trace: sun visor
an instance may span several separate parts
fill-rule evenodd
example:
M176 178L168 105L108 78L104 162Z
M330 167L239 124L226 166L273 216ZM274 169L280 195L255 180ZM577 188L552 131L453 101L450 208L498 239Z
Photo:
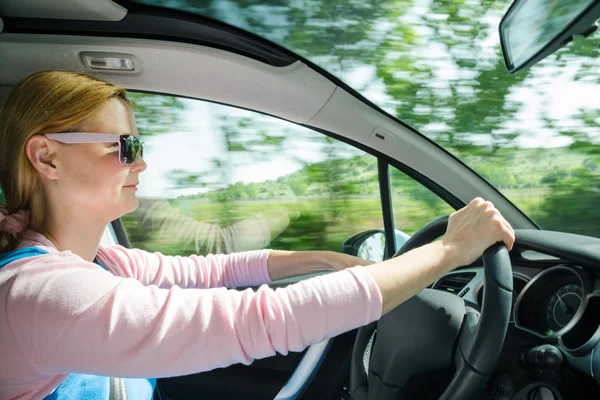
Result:
M111 0L72 0L68 1L58 0L2 0L0 3L0 15L7 17L38 18L83 20L108 21L121 21L127 14L127 9Z

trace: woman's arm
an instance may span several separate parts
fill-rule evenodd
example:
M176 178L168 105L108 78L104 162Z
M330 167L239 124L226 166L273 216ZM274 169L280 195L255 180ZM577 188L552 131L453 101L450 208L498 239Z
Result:
M121 246L106 246L99 249L98 258L101 263L111 269L118 276L134 278L146 285L154 284L162 288L169 288L176 285L185 288L209 288L222 287L233 288L247 286L256 286L284 278L322 271L337 271L360 265L369 265L373 262L344 254L328 251L297 251L261 250L221 255L198 256L194 255L186 257L166 256L160 253L151 253L136 249L127 249Z
M366 266L374 263L371 261L332 251L291 251L271 250L268 259L268 272L271 280L274 281L290 277L325 271L333 272L356 266Z
M387 313L451 270L459 266L468 265L475 261L488 248L498 242L504 242L510 251L515 241L514 230L490 202L486 202L480 198L476 198L464 208L450 215L447 231L442 240L420 247L393 259L365 267L374 279L382 294L383 302L383 314Z
M11 284L6 306L7 322L16 342L13 347L23 352L23 360L42 374L57 374L77 372L111 376L138 377L159 377L189 374L238 363L249 364L253 360L291 351L301 351L309 345L378 319L382 309L381 296L373 279L365 269L360 267L306 280L276 291L263 284L256 292L250 289L239 291L224 289L161 289L153 285L145 286L136 280L117 277L74 256L49 255L30 262L22 268Z
M457 266L470 264L495 242L505 242L510 249L514 241L514 231L490 202L477 197L466 207L454 213L450 217L447 232L443 240L429 244L399 257L377 264L358 258L333 252L294 252L272 251L268 261L268 268L271 279L276 280L291 276L320 271L333 271L359 265L368 266L367 269L375 279L383 295L384 301L384 312L391 310L404 301ZM400 286L404 290L397 290Z
M276 290L263 286L256 292L249 289L242 292L223 289L200 290L162 289L155 286L145 286L133 279L118 278L76 257L69 258L56 255L41 257L22 268L11 284L5 309L8 324L26 360L41 373L52 374L76 372L133 377L155 377L187 374L270 356L278 352L299 351L309 345L376 320L450 269L472 262L494 243L503 240L510 249L514 241L514 232L493 206L478 199L450 217L448 231L441 242L432 243L385 262L346 270L313 278Z
M258 250L224 255L192 256L168 256L157 252L153 253L138 249L127 249L121 246L106 246L100 248L98 252L98 261L111 270L115 275L128 278L133 278L145 285L153 285L167 289L174 287L203 289L220 287L233 288L247 286L257 286L271 281L268 273L267 262L270 250Z

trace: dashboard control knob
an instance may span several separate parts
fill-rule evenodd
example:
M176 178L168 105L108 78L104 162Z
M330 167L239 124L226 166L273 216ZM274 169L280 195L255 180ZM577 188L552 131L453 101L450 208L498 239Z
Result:
M549 344L546 344L538 346L526 350L521 353L519 361L520 361L521 365L527 369L548 368L557 368L562 364L563 356L560 350L554 346Z

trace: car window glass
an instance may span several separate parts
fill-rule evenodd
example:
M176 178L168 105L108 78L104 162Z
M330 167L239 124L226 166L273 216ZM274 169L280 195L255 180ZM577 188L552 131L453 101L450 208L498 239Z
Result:
M121 218L132 246L173 255L224 253L265 248L292 250L326 250L341 251L344 240L359 232L383 227L376 158L349 145L297 125L257 113L202 101L150 94L132 93L131 99L140 134L146 145L144 158L149 167L140 176L139 209Z
M143 3L196 13L222 21L270 40L304 57L337 77L371 101L442 146L490 182L506 197L543 228L600 237L600 157L598 149L600 142L600 98L597 94L600 86L600 34L596 32L587 38L576 36L570 44L523 72L511 75L507 72L502 54L498 29L501 18L514 0L476 1L438 0L416 2L412 0L336 1L207 0L202 2L187 0L134 0Z
M455 211L454 209L432 191L420 183L394 167L390 167L390 174L394 221L395 222L397 249L412 235L427 223L441 216L450 214Z

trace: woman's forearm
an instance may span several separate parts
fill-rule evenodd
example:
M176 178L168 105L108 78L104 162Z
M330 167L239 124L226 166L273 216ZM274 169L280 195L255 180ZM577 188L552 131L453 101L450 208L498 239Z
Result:
M400 256L377 264L370 265L365 267L374 279L381 292L383 307L382 314L385 314L416 294L449 271L458 266L459 262L453 253L452 248L439 241L415 249Z
M344 254L331 251L291 251L271 250L269 254L268 263L268 271L272 281L283 279L295 276L304 275L317 272L328 271L334 272L359 265L369 265L373 262Z
M270 252L268 260L268 269L270 277L274 281L300 275L323 271L336 271L363 264L374 279L381 292L383 300L383 313L386 313L417 293L424 288L458 265L458 260L454 257L450 247L439 241L421 247L404 254L396 258L375 264L370 261L340 253L325 251L284 251L274 250Z
M451 214L449 218L447 230L443 238L437 241L413 250L393 259L377 264L365 267L367 271L372 275L382 295L382 305L384 314L390 311L451 270L462 265L468 265L475 261L489 247L498 242L503 242L510 252L515 240L514 230L493 205L480 198L476 198L465 207Z

